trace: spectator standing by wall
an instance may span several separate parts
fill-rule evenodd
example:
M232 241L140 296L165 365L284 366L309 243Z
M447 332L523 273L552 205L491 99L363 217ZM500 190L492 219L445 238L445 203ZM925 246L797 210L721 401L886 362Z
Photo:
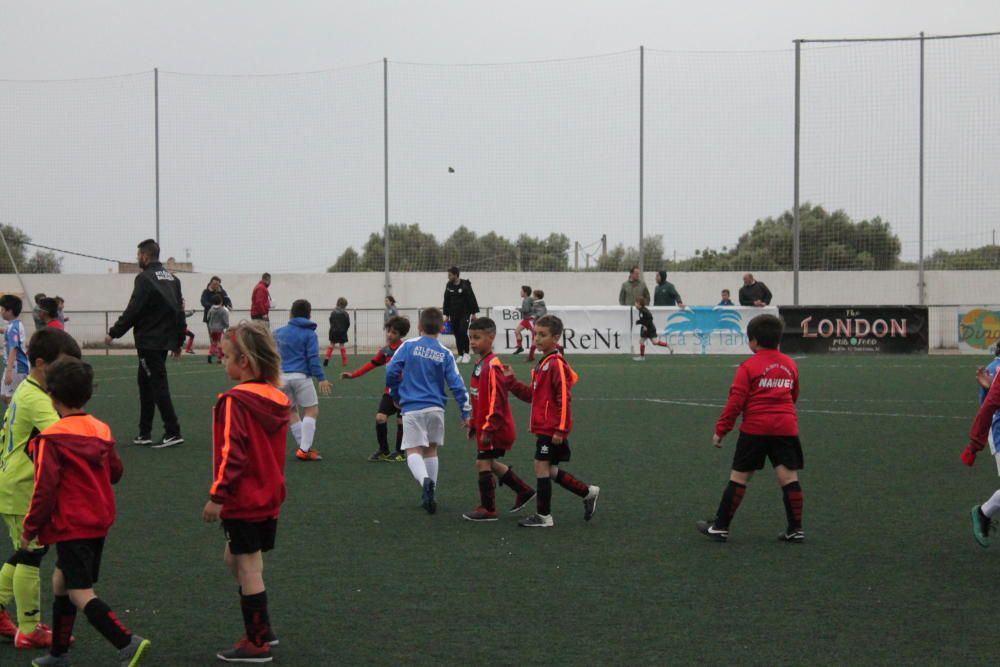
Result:
M684 304L681 296L674 285L667 280L667 272L663 270L657 271L656 280L657 285L654 291L653 306L678 306L683 308Z
M746 273L743 277L743 286L739 291L739 301L741 306L750 306L763 307L770 304L772 298L772 294L765 284L755 280L752 274Z
M269 289L271 282L271 277L269 273L264 273L261 279L253 289L251 301L251 320L258 320L269 321L269 313L272 304Z
M619 296L619 305L626 306L633 306L637 298L641 297L645 299L647 303L650 301L650 293L640 274L639 268L634 266L630 270L628 279L622 284Z
M452 331L455 337L459 363L468 363L471 359L468 332L469 321L472 316L479 312L479 306L473 289L469 280L460 278L460 270L456 267L451 267L448 271L448 280L444 294L443 313L451 323Z
M231 310L233 306L232 302L227 293L221 284L221 278L217 276L212 276L206 287L202 292L200 302L203 308L203 321L207 326L209 323L209 312L215 303L214 297L219 294L222 298L222 305L227 309ZM213 331L210 326L209 332Z

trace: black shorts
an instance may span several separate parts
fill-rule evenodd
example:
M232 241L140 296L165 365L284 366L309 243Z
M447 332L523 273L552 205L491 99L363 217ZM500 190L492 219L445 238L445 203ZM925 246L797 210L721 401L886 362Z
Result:
M223 519L222 525L231 554L236 555L270 551L274 548L275 542L277 519L270 519L259 522L253 522L241 520Z
M389 416L400 413L400 409L395 404L389 394L383 394L379 402L378 413Z
M641 327L641 332L640 334L642 339L654 339L658 338L658 334L655 327Z
M477 460L496 460L504 457L507 451L507 450L496 448L498 449L494 449L477 451Z
M547 461L552 464L557 464L561 462L568 462L571 458L571 452L568 439L559 445L553 444L551 436L537 436L536 447L535 460L542 461Z
M329 334L329 340L331 344L348 344L348 336L347 332L337 332L331 331Z
M83 590L93 588L94 584L98 581L102 554L105 538L94 538L67 541L56 543L57 562L56 566L62 571L66 589Z
M773 467L781 465L791 470L798 470L804 468L804 459L800 441L798 436L780 436L747 434L741 432L737 442L732 465L733 471L746 472L761 470L764 466L765 460L769 459Z

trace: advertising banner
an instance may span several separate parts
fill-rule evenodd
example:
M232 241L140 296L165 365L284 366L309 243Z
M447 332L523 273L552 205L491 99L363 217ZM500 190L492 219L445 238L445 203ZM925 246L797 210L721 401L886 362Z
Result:
M779 310L785 324L785 330L780 349L786 353L928 353L928 311L926 306L782 306Z
M1000 306L960 306L958 312L958 341L959 351L964 354L989 354L990 348L1000 340Z
M749 354L746 335L746 325L754 316L766 313L778 315L778 308L726 307L697 306L683 309L672 307L650 307L660 339L667 342L675 354ZM568 354L637 354L639 345L639 327L636 323L638 315L634 308L617 306L599 307L565 307L551 306L548 312L561 318L565 328L562 342ZM496 351L501 354L513 352L516 347L515 329L521 320L520 310L510 306L497 306L490 309L490 316L496 321L498 329L495 346ZM668 354L667 348L647 346L647 355ZM525 349L530 345L530 332L523 332Z

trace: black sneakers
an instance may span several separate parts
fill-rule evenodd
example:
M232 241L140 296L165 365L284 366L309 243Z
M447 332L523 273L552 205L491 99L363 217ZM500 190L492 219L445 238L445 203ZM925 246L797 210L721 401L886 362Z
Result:
M435 514L437 507L435 495L435 482L428 477L423 480L423 485L421 506L430 514Z
M167 448L183 444L184 440L182 436L178 435L165 435L159 443L151 445L151 448L158 449Z
M149 435L142 435L140 434L133 439L132 444L139 446L147 446L152 444L153 442Z
M728 539L729 533L728 529L717 529L714 524L714 520L710 521L700 521L696 522L696 526L699 532L705 535L710 539L720 542L726 542Z
M779 534L778 537L779 541L791 543L800 543L804 541L804 531L800 529L793 530L787 529Z

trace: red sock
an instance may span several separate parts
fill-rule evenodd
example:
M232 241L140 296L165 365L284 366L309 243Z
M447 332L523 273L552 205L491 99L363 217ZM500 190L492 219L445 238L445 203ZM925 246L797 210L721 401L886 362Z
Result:
M331 358L334 350L334 346L332 344L327 347L325 354L325 359L328 360Z
M564 470L560 469L556 476L555 480L559 485L577 495L583 497L587 495L589 491L589 486L584 482L574 477L569 473Z
M644 342L640 342L639 351L640 349L640 356L644 356L645 354L645 344Z
M340 354L342 361L342 366L348 366L348 360L346 348L342 345L340 349Z
M536 347L533 343L530 347L529 352L527 358L529 361L534 359L536 348Z
M522 347L522 341L523 343L522 335L519 331L515 331L515 334L516 344L518 348Z
M664 347L669 347L668 343L666 341L658 340L654 340L653 343L654 345Z

